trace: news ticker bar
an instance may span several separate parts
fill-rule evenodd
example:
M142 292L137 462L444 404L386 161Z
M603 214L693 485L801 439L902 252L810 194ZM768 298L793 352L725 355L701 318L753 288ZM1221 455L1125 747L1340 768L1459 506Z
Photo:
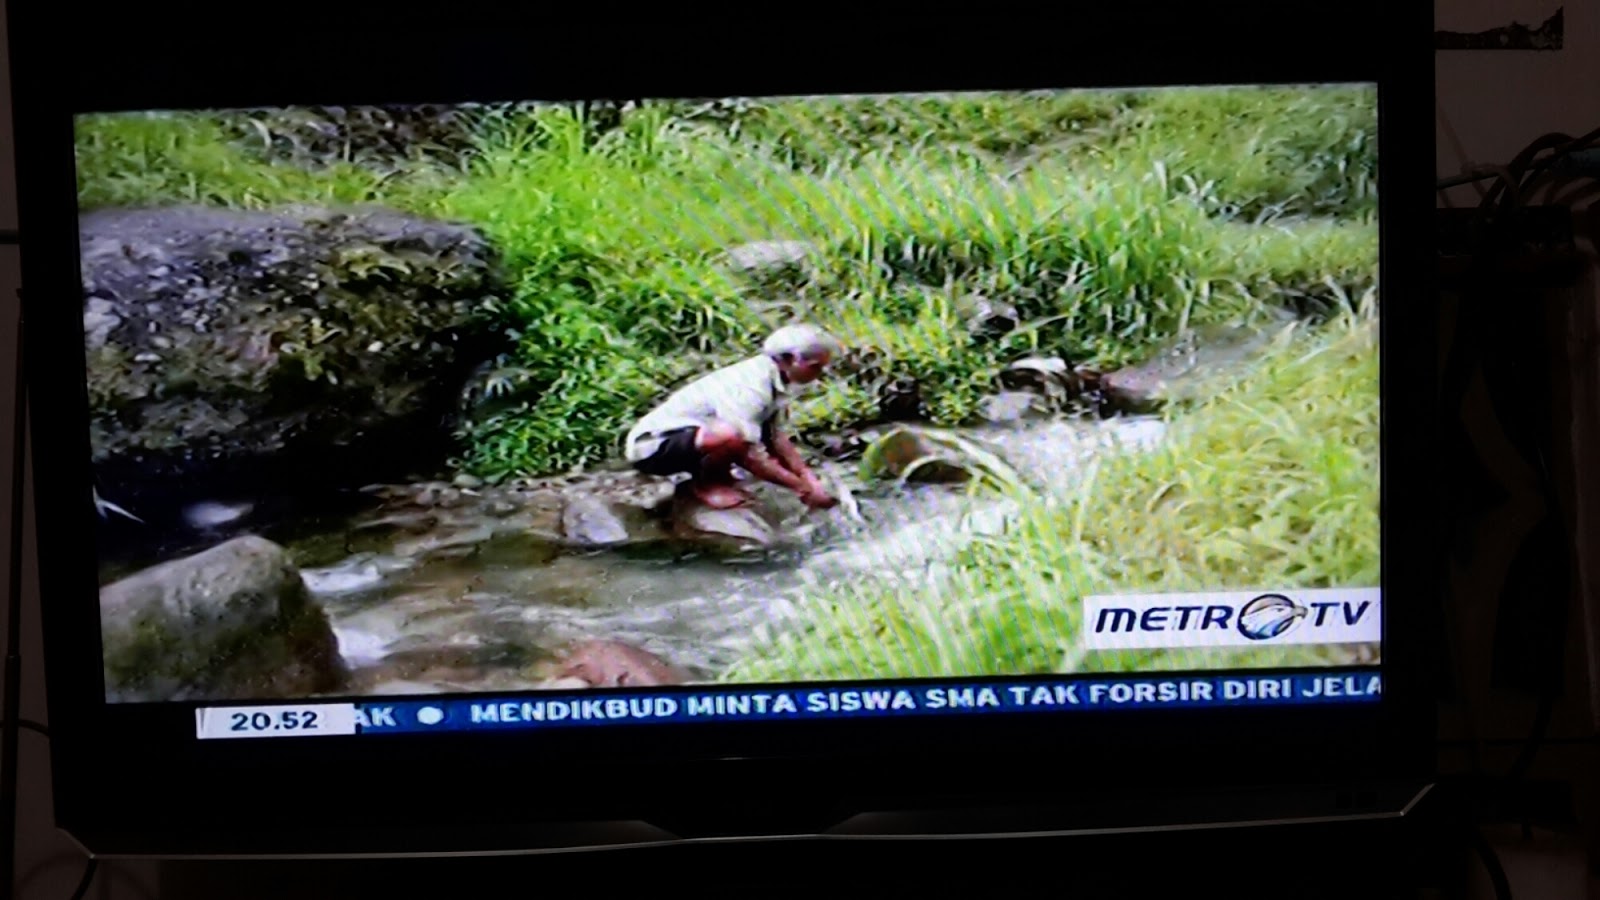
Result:
M1381 696L1381 674L1373 670L1354 672L1149 678L1145 677L979 684L954 682L908 686L859 687L755 688L709 691L654 691L600 696L566 692L514 697L445 697L423 700L288 704L200 708L195 711L199 739L218 739L432 733L636 724L794 720L1087 710L1350 704L1377 702Z

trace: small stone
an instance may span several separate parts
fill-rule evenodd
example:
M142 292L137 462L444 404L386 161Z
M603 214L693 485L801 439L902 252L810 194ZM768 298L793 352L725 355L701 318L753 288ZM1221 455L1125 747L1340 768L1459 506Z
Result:
M567 539L584 546L595 547L613 546L627 542L630 536L627 526L611 505L593 496L582 495L571 498L567 503L562 514L562 530Z
M885 421L916 421L925 417L926 410L920 383L913 378L901 377L886 384L879 390L879 417Z
M808 260L815 251L809 243L798 241L763 241L744 244L730 249L727 254L730 264L735 268L747 271L777 268L802 264Z
M1014 306L1008 303L993 300L981 294L974 293L961 298L957 303L957 308L966 319L969 333L994 336L1009 333L1018 327L1020 320L1018 312Z
M588 641L576 647L565 657L558 679L578 679L586 686L603 687L642 687L681 684L688 680L687 674L655 654L619 641Z
M1104 400L1104 405L1108 411L1137 414L1150 414L1164 406L1166 386L1159 377L1140 369L1126 369L1103 374L1099 381L1099 388Z
M539 684L539 689L546 690L573 690L586 689L592 686L586 680L576 677L568 676L550 679Z
M1073 372L1066 361L1058 357L1035 357L1016 361L1010 364L1000 373L999 380L1001 387L1007 391L1026 391L1041 395L1055 403L1062 403L1078 393Z
M980 407L979 414L985 421L996 424L1015 422L1039 414L1038 397L1033 393L1022 391L1004 391L985 398Z
M1071 370L1066 361L1058 357L1034 357L1015 361L1006 366L1002 377L1009 376L1022 382L1047 377L1064 377Z
M853 458L860 455L867 442L861 434L824 435L818 442L820 451L825 458L836 460L844 460Z

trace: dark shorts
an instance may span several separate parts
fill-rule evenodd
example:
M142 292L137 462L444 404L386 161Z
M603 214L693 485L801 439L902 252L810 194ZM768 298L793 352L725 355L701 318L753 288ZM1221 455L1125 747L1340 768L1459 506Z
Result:
M650 456L633 463L633 467L639 472L653 476L666 477L678 474L698 474L702 467L703 454L695 445L698 429L694 427L683 427L665 433L656 451Z

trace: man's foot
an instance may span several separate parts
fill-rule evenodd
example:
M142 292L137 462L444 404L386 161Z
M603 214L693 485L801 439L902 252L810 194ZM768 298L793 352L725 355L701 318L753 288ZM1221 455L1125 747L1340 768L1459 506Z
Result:
M690 483L690 488L696 498L702 503L714 509L729 509L744 505L753 499L749 493L730 484L722 483Z

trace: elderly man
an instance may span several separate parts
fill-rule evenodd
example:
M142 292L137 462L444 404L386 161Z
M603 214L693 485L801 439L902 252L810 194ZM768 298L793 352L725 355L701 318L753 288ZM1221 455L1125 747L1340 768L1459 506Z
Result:
M838 341L817 327L803 324L781 327L767 339L760 354L702 376L673 393L635 424L626 437L625 456L640 473L666 477L682 473L690 475L686 487L703 503L722 510L747 503L751 497L737 486L731 469L734 465L768 482L794 490L810 508L830 508L838 503L826 490L783 429L789 385L810 383L818 379L839 349Z

